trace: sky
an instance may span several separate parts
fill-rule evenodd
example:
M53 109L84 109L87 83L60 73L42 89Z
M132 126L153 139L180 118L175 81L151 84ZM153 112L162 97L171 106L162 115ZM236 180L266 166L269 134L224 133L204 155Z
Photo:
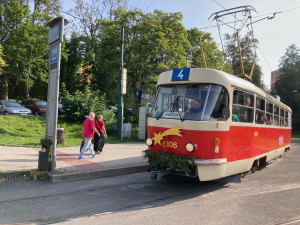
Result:
M129 0L129 8L135 8L142 9L144 13L153 12L153 10L158 9L167 12L181 12L184 18L182 22L186 29L195 28L201 29L207 27L211 21L207 19L215 12L235 7L249 5L255 8L258 13L252 13L253 22L268 16L272 16L274 12L282 12L275 15L275 18L271 20L266 19L253 24L254 37L259 41L257 54L258 58L258 64L262 67L263 79L265 85L270 89L271 71L278 69L280 58L285 54L287 47L294 43L300 49L300 0L211 0ZM211 34L221 50L220 39L216 28L206 30ZM74 6L74 0L62 0L63 4L63 10L66 11ZM232 31L221 28L222 33L226 32L231 33ZM84 0L88 2L92 0Z

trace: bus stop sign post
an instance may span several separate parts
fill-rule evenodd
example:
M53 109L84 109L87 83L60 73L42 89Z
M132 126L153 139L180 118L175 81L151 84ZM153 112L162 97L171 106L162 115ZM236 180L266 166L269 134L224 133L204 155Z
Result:
M44 160L45 162L47 161L48 165L44 166L40 162L43 161L39 156L39 168L41 171L41 168L49 170L50 165L51 163L51 172L54 172L56 165L56 147L57 129L58 109L59 87L60 69L61 43L63 42L64 26L69 23L67 20L61 17L57 17L48 24L49 28L49 39L48 43L50 52L49 69L48 84L47 105L46 122L46 126L45 139L41 139L41 143L44 150L46 156L48 160Z
M123 101L124 95L126 92L126 80L124 83L123 79L126 77L127 71L123 69L123 64L124 44L124 28L122 25L121 30L121 39L120 48L121 52L120 57L120 62L119 81L118 101L117 120L117 135L118 139L122 140L123 136L122 135L123 125L124 105ZM124 85L125 83L125 87Z

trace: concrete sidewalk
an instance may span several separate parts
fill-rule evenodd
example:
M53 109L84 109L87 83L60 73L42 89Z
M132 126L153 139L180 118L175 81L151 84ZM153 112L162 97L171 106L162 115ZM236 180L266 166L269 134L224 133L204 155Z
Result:
M94 178L142 171L146 171L148 167L148 163L143 157L142 151L143 151L148 147L143 143L135 142L137 143L106 144L102 153L95 158L92 158L90 151L86 152L84 156L86 158L78 161L79 150L79 146L74 147L56 148L56 168L54 173L51 173L51 178L52 182L58 182ZM26 172L38 169L38 156L40 149L35 148L19 147L0 146L0 172L5 173L17 173Z

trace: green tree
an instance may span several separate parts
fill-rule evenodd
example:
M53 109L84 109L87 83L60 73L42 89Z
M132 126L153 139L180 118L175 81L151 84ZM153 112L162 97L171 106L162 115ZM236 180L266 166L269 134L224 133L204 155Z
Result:
M6 43L10 36L13 31L19 28L19 26L22 20L28 12L28 8L22 4L17 0L0 0L0 43L3 47L3 51L5 55L7 54L5 50L6 46ZM4 70L1 75L0 80L0 99L4 99L7 100L8 98L8 75L5 70ZM6 60L6 56L3 56L4 59L9 66L10 62Z
M85 50L84 45L82 41L83 37L82 36L78 36L74 31L71 35L70 39L66 40L65 45L65 54L62 55L61 63L60 80L63 85L64 83L64 87L70 94L74 94L77 90L83 91L84 89L83 84L81 81L80 70L81 72L81 65L83 61L83 57L84 51Z
M293 114L292 118L293 128L294 131L300 132L300 50L295 44L291 44L286 50L285 54L281 57L279 66L280 72L280 78L276 81L274 91L273 89L273 94L277 94L281 97L281 101L292 108Z
M117 101L117 92L120 56L120 26L123 26L125 30L125 45L124 60L127 71L127 93L125 97L125 104L132 106L134 103L135 90L143 78L149 74L153 70L157 68L177 68L186 67L186 58L190 44L187 39L187 32L181 21L183 17L181 13L167 13L157 10L152 13L145 14L139 10L134 10L126 11L122 8L118 8L114 13L114 20L100 20L101 33L99 34L100 44L100 52L97 65L101 66L98 76L95 81L98 87L101 87L106 94L110 102L114 105ZM144 90L154 86L153 82L156 78L154 76L145 82Z
M100 59L102 52L100 34L102 31L100 27L100 22L102 19L113 20L113 13L115 9L120 6L127 7L127 0L93 0L90 2L83 0L76 0L74 9L70 12L75 15L78 25L74 25L73 29L79 34L76 38L73 34L71 40L67 45L68 57L67 61L68 63L66 74L71 72L71 77L73 77L74 71L78 71L78 64L81 67L80 84L76 86L66 84L67 90L73 92L75 87L81 89L86 85L90 85L90 81L94 81L100 79L105 79L107 78L99 75L105 71L104 65L100 64ZM92 84L92 90L100 90L101 93L105 93L102 86L97 86L96 84ZM65 67L64 62L63 62L61 67ZM78 51L79 55L73 55ZM115 91L115 85L111 87ZM66 76L63 79L64 82L66 80ZM112 77L108 78L109 81ZM81 57L81 62L79 63L80 59Z
M232 65L227 64L223 65L224 63L224 57L222 51L219 50L216 43L212 38L210 33L205 33L204 36L202 30L201 31L196 28L191 28L193 29L188 30L188 39L191 44L191 46L194 46L199 45L199 41L201 36L203 35L203 37L201 39L201 43L205 57L206 63L208 68L215 69L219 69L219 70L223 67L223 68L223 70L229 73L232 73L231 66ZM192 61L192 68L193 66L197 67L204 68L204 62L202 56L201 51L196 51L198 52L193 53Z
M8 89L10 93L10 98L16 98L41 97L45 98L47 92L47 88L48 52L47 39L48 41L48 28L44 25L51 20L51 16L56 15L60 0L34 0L30 1L8 0L6 1L0 1L0 7L1 19L0 23L1 31L1 44L3 45L4 59L8 65L3 72L1 81L0 81L3 92L1 97L6 99L8 99Z
M3 69L6 64L3 58L3 48L1 44L0 45L0 76L1 76Z
M5 89L4 88L5 85L3 85L4 79L2 78L3 74L4 66L5 68L6 64L3 58L3 48L1 44L0 45L0 99L3 95L4 96L6 95L3 93ZM4 99L8 99L6 98L1 98Z
M240 44L242 56L243 65L245 74L250 75L253 65L255 58L255 52L254 48L258 44L258 40L257 39L253 40L255 41L255 46L252 39L252 35L248 32L245 36L240 38ZM225 49L227 56L227 61L232 67L232 71L233 75L237 75L238 76L242 75L240 61L239 56L239 52L237 44L236 36L235 35L231 36L228 34L226 34L225 37L226 42ZM252 81L255 85L263 89L265 88L262 81L262 72L261 68L258 64L258 59L256 56L256 62L254 68L253 67Z

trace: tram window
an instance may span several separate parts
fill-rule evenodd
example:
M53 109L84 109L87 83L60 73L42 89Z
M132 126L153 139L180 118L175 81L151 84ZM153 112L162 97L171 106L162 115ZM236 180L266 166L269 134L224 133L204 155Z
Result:
M266 113L266 125L272 125L273 117L274 116L270 113Z
M237 105L233 105L233 122L237 122L252 123L253 117L253 108L249 108L242 106ZM239 121L234 121L237 120Z
M279 124L280 123L279 125L281 126L284 126L284 111L281 107L280 110Z
M274 115L279 115L279 107L278 106L274 106Z
M273 125L275 126L279 126L279 116L275 115L274 116Z
M267 101L266 106L266 111L270 113L273 113L273 104Z
M235 104L244 105L245 95L245 93L241 91L235 90L233 96L233 104Z
M253 101L254 97L253 94L243 92L238 90L234 90L233 97L233 103L232 116L232 120L233 122L237 122L252 123L253 121Z
M245 94L245 100L244 105L248 106L249 107L253 107L253 100L254 98L252 94L246 93Z
M266 125L272 125L273 123L273 105L272 103L267 101L266 106L266 113L267 111L266 116Z
M225 88L224 88L220 86L215 86L215 85L211 87L211 92L209 96L210 100L208 103L206 107L205 112L206 115L210 115L210 117L219 120L227 120L227 118L223 117L226 115L223 115L224 111L223 112L224 108L227 108L228 109L229 98L228 93Z
M177 85L168 85L159 87L157 95L154 106L150 115L150 117L154 117L158 119L169 119L192 120L227 120L228 118L229 96L227 90L223 87L219 85L209 84L200 84L184 85L181 84ZM225 108L226 110L222 110Z
M279 126L279 107L275 105L274 108L274 116L273 125L275 126Z
M280 117L280 126L284 126L284 117Z
M284 123L284 127L287 127L288 125L288 111L285 111L285 118Z
M259 97L256 97L256 109L258 109L264 111L265 109L265 100Z
M280 116L283 117L284 117L284 109L280 109Z
M258 124L264 124L265 122L265 112L261 110L256 109L255 119L255 123Z
M288 112L288 121L287 126L290 127L292 126L292 116L291 112Z

